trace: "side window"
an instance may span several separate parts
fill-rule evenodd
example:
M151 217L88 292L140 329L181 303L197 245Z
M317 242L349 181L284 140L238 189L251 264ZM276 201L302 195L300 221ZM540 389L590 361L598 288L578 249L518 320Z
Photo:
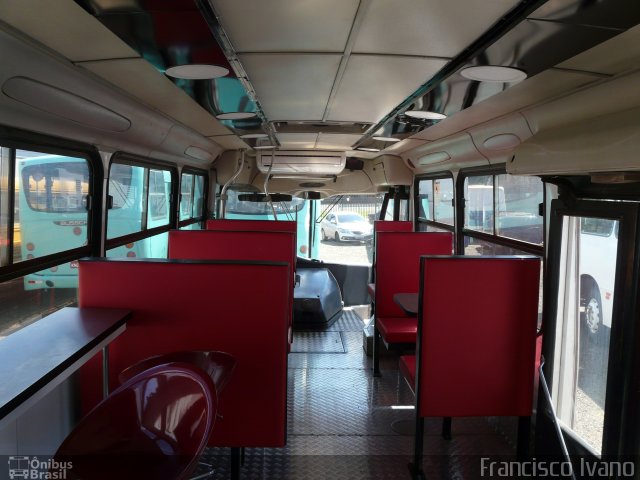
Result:
M167 169L151 168L146 166L115 161L111 165L109 173L108 192L110 207L107 212L107 257L118 257L167 258L167 232L170 226L172 179L171 171ZM162 228L163 226L165 231L153 236L146 234L146 230ZM136 241L119 240L132 234L140 234Z
M509 250L520 253L517 248L503 249L487 247L487 243L507 244L514 240L525 248L542 252L543 234L543 219L539 212L539 206L543 201L543 184L538 177L515 176L504 174L497 175L477 175L464 178L464 212L465 254L510 254ZM484 236L481 238L474 236L474 231L494 237L490 239Z
M180 206L179 214L180 228L198 229L203 227L204 216L205 212L205 195L206 183L204 173L192 173L188 171L181 174L180 191Z
M447 177L423 179L418 180L417 184L416 209L417 231L453 231L454 221L454 191L453 178Z
M98 185L89 158L80 154L55 154L23 149L0 146L0 271L6 272L9 279L0 284L0 296L7 301L0 302L0 339L62 307L74 305L77 299L77 259L91 254L90 238L92 185ZM57 261L53 266L42 267L43 262ZM23 273L11 273L17 269Z
M89 190L89 165L85 158L43 154L24 150L15 150L15 171L14 234L13 263L57 253L86 245L88 236L87 227L89 216L87 205Z

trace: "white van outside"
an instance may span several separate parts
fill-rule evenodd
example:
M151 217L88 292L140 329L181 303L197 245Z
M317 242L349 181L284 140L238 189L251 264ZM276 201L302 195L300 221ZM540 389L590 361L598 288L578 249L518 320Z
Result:
M603 327L611 329L612 319L612 310L614 297L615 275L618 240L618 232L619 224L618 220L582 217L580 225L580 260L579 264L580 278L580 317L589 334L600 337L603 333Z

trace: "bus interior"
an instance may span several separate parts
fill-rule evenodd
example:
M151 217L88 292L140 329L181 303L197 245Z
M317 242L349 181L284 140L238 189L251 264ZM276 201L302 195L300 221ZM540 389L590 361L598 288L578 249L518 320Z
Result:
M137 361L180 349L229 352L237 363L213 363L231 379L213 375L214 395L203 392L196 403L218 402L211 429L181 474L142 469L145 454L123 448L100 468L118 468L118 478L135 478L354 479L546 477L640 479L640 2L635 0L1 0L0 5L0 441L0 478L114 478L97 473L99 462L82 462L101 445L99 430L88 436L86 453L60 460L72 437L123 388L117 375ZM160 384L203 373L176 360L170 374L154 368L141 372ZM514 401L485 400L497 377ZM92 337L62 362L56 357L67 342ZM393 337L384 317L399 317L406 329ZM457 316L449 326L432 326L434 314ZM409 310L396 294L408 294L418 303ZM165 450L164 458L182 461L184 454ZM110 330L90 333L112 320ZM426 331L442 341L432 346Z

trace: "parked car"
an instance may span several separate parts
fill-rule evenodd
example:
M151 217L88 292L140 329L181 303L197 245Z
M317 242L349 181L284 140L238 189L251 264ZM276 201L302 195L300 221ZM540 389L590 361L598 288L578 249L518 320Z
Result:
M333 239L338 242L343 241L368 241L372 239L373 231L373 226L367 220L357 213L345 212L343 213L331 213L321 222L321 238L324 240L329 239Z

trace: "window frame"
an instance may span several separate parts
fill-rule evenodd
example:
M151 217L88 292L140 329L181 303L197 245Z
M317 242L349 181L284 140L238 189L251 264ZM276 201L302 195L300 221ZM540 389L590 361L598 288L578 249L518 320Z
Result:
M180 173L179 190L177 206L177 212L178 228L183 228L197 223L201 223L203 227L204 222L208 216L208 208L209 176L207 171L191 167L184 167ZM180 218L180 212L182 197L182 177L184 174L193 175L194 181L192 186L191 197L192 212L190 218L182 220ZM203 201L202 215L199 217L193 217L193 211L195 196L195 182L196 176L200 176L204 178L202 195Z
M142 217L141 229L140 231L112 238L107 238L108 226L109 209L107 209L105 217L105 225L103 234L105 247L105 256L107 251L127 244L137 242L169 231L176 228L177 222L177 208L175 199L177 198L179 190L178 181L178 170L176 166L170 163L137 156L123 152L116 152L110 159L109 164L105 178L107 186L111 173L111 168L114 164L128 165L134 167L140 167L146 169L144 181L146 193L144 214ZM151 228L147 228L148 207L149 199L149 181L150 175L148 174L150 170L165 170L170 172L171 178L171 186L169 202L169 222L165 225ZM105 192L105 198L109 193L108 186Z
M464 253L464 238L467 236L498 245L522 251L543 258L545 250L546 228L546 222L543 214L542 216L543 240L542 244L538 245L498 235L496 233L495 223L497 215L493 214L493 233L487 233L466 228L464 224L466 202L464 196L464 183L467 178L481 176L493 176L493 204L495 209L496 176L507 174L504 164L496 166L488 167L473 167L460 170L455 183L455 217L459 228L455 229L458 233L456 237L456 248L458 252ZM542 191L543 195L542 206L546 205L546 189L541 178Z
M11 150L9 161L8 176L8 189L10 193L8 201L7 230L7 264L0 266L0 283L34 273L88 256L101 256L101 233L102 211L103 183L104 173L102 161L98 150L94 146L83 143L8 127L0 127L0 146ZM25 150L47 154L76 157L86 159L89 172L89 181L87 219L87 245L66 250L48 255L13 263L15 211L15 190L16 150Z
M449 231L455 234L458 221L456 206L457 198L457 188L456 181L452 172L448 171L445 171L436 173L416 176L414 180L414 208L415 230L419 231L419 225L421 224L444 230ZM433 181L441 179L451 179L454 190L454 195L452 199L453 213L454 221L453 225L442 223L435 220L429 220L421 219L419 215L419 187L420 181L428 180L433 182Z

